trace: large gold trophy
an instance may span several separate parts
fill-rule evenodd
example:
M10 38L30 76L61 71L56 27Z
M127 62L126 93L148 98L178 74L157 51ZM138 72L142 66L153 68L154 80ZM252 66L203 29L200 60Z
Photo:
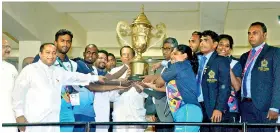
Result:
M136 54L136 56L132 62L131 65L131 77L128 79L138 81L143 79L139 77L148 74L149 66L147 62L143 59L142 54L147 50L155 45L161 41L166 37L166 28L165 24L161 23L157 24L156 27L153 27L148 19L144 13L144 7L142 4L142 10L141 12L135 20L130 25L127 23L123 21L118 22L116 30L117 34L117 37L118 41L122 46L127 45L131 47L135 50ZM130 35L131 39L130 44L125 38L125 37L129 37ZM151 46L151 40L152 38L157 40L152 44Z

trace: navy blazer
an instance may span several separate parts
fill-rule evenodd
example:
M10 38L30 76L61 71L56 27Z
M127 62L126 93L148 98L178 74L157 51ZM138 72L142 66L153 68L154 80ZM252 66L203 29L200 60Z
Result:
M202 88L204 103L206 110L206 112L209 118L210 119L214 110L218 110L224 113L228 110L228 106L227 104L231 89L230 72L230 63L228 59L228 58L221 56L218 55L216 51L211 55L211 56L207 63L205 68L204 71L202 79Z
M274 108L279 109L280 107L280 49L266 44L265 43L264 47L256 60L251 72L251 95L252 101L256 108L262 111L267 112L270 108ZM247 59L249 55L249 51L248 51L241 56L240 61L243 71L246 64Z

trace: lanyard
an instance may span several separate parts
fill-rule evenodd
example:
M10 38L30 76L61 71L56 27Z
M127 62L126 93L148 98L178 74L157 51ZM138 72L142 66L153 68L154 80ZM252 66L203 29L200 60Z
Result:
M57 56L57 60L60 66L61 67L62 67L67 71L68 71L65 66L62 62L60 58L58 57ZM71 68L71 72L73 72L73 67L71 61L69 59L69 61ZM69 92L69 89L66 85L66 92Z
M255 54L249 61L248 60L243 71L244 74L247 70L250 64L255 58L262 50L264 46L264 44ZM251 50L248 57L249 59L252 55L251 56L252 52L251 54L252 50Z
M66 67L64 65L59 57L57 57L57 60L60 66L62 67L67 71L68 71ZM73 67L71 61L69 59L69 61L71 68L71 72L73 72Z

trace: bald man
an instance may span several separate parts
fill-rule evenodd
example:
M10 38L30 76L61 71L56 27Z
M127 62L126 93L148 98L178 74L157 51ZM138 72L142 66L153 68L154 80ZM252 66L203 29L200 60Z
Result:
M23 68L28 65L32 63L34 59L34 57L27 57L25 58L24 59L22 64L22 68Z
M15 67L11 64L5 61L9 56L11 51L11 47L7 40L6 39L2 37L2 60L1 71L2 71L0 76L1 78L1 83L0 87L2 102L0 102L1 110L1 119L3 123L16 123L16 121L14 113L12 109L12 99L11 94L14 86L14 82L18 74L18 73ZM17 128L15 127L2 127L2 132L17 132Z

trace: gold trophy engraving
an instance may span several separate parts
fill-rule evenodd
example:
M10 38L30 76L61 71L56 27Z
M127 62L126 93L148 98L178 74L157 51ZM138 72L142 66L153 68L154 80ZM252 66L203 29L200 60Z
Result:
M116 30L117 34L117 37L118 41L122 46L127 45L131 47L135 50L136 54L136 56L132 62L131 67L131 77L128 79L135 80L141 80L140 76L147 75L148 73L149 66L147 62L143 59L142 55L145 51L154 46L161 41L166 37L166 28L165 24L161 23L157 24L156 27L153 27L148 19L144 13L144 7L142 4L142 10L141 12L135 20L130 25L127 23L123 21L118 22ZM151 46L151 38L156 38L157 40ZM131 43L130 43L124 38L130 36L131 38Z

